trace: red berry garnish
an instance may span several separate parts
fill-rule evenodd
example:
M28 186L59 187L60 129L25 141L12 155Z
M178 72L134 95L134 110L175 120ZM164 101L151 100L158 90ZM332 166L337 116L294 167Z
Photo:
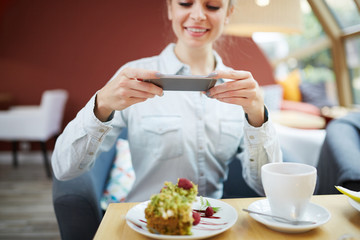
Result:
M193 186L193 185L190 180L189 180L185 178L180 178L178 181L178 187L182 188L187 190L192 188Z
M207 217L211 217L214 213L214 211L212 207L210 206L206 208L205 212L205 216Z
M198 224L199 224L201 218L200 213L196 212L197 211L192 211L192 215L194 220L193 223L194 226Z

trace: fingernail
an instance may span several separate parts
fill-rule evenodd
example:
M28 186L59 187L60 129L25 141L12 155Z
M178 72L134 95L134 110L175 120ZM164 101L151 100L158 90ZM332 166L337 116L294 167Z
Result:
M159 78L164 74L159 73L161 72L156 72L155 75L158 79Z
M211 77L215 77L219 74L217 72L213 72L211 73L206 77L213 78Z

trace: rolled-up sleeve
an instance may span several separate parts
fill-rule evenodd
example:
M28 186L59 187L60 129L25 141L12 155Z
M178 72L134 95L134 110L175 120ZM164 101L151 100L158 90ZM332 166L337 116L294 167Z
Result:
M237 157L242 161L243 171L243 176L247 183L260 195L264 195L264 193L261 181L261 167L265 164L272 162L282 162L282 154L280 149L280 145L277 137L275 129L273 125L269 119L260 127L254 127L250 125L246 120L244 126L244 152Z
M84 172L89 170L93 164L98 152L100 146L112 128L111 121L104 123L98 120L94 114L95 99L96 95L94 95L82 110L80 110L77 115L66 127L61 135L57 139L52 157L52 164L55 177L60 180L67 180L78 176ZM111 141L108 140L109 149L115 140Z

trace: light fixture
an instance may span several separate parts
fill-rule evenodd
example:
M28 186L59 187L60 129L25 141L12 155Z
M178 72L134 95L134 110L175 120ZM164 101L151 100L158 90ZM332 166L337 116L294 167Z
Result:
M237 0L234 12L230 20L229 24L226 25L225 30L225 34L229 35L244 36L250 36L255 32L272 32L295 33L300 33L302 30L302 16L300 4L300 0Z
M270 4L270 0L255 0L255 2L258 6L263 7L264 7Z

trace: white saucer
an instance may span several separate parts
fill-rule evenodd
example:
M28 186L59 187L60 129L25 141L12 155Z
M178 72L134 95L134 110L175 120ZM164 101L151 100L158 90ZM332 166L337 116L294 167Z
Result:
M309 204L303 218L300 220L304 220L313 221L317 224L305 225L293 225L285 223L279 222L270 217L263 216L250 213L249 215L254 219L259 222L265 225L269 228L278 231L288 233L299 233L308 231L324 224L330 219L331 215L328 210L323 207L313 203L309 203ZM253 202L247 209L260 212L267 214L271 214L271 210L267 199L263 199Z

